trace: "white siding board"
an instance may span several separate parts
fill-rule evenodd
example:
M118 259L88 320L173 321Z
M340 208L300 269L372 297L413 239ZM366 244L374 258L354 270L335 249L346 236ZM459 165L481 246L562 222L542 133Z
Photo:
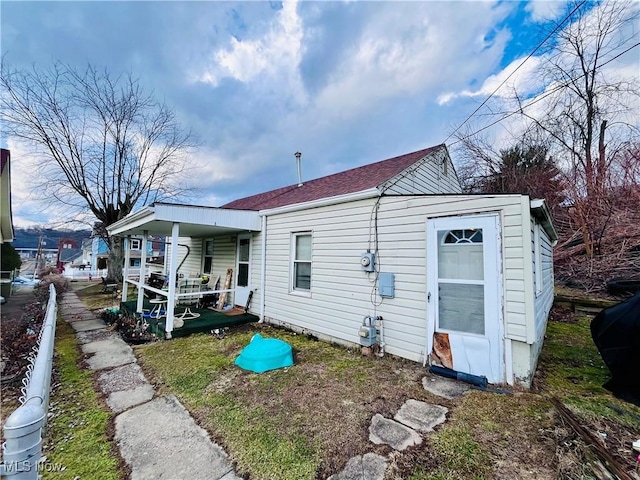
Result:
M519 324L511 323L507 325L507 334L508 338L525 342L526 338L526 326L524 321ZM513 315L514 317L517 315Z
M541 341L545 331L549 313L553 303L554 282L553 275L553 257L552 248L549 237L543 228L541 228L534 223L532 228L539 227L540 243L540 253L542 264L533 268L542 268L542 284L540 293L535 297L535 326L536 342ZM532 247L532 253L535 262L539 261L535 257L533 244Z
M220 276L220 289L224 288L224 284L228 267L233 269L233 274L230 288L234 288L236 272L235 270L236 248L236 242L237 236L235 235L228 235L213 237L214 244L213 247L212 272L213 282ZM229 293L227 299L228 304L233 302L233 293Z
M461 187L452 164L451 160L447 154L446 149L442 148L430 154L408 170L400 174L392 179L383 186L383 191L388 193L408 195L415 194L461 193ZM443 162L447 163L446 169L447 173L445 176L445 169Z
M357 331L365 315L375 313L370 301L371 283L359 264L360 253L368 249L370 217L376 198L342 204L268 216L265 316L281 323L292 325L327 336L358 343ZM381 271L395 273L396 298L386 300L375 311L384 317L385 341L389 351L411 359L422 358L426 329L426 299L425 230L427 218L455 214L474 214L502 212L506 220L502 235L505 263L504 268L505 330L510 339L526 340L526 328L523 253L521 196L422 196L414 197L386 196L381 199L378 225ZM311 297L303 297L289 293L290 275L289 269L291 232L313 231L312 276Z

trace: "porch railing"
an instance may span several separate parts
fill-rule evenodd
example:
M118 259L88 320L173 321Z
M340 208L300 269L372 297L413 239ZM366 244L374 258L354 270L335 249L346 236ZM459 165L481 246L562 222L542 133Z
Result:
M49 300L47 306L45 320L39 335L37 345L33 348L28 369L23 380L22 396L20 398L21 405L8 417L3 428L5 441L2 447L3 453L3 461L0 465L0 477L10 479L38 479L38 463L42 456L42 442L43 432L46 425L49 400L57 311L56 291L52 283L49 287Z

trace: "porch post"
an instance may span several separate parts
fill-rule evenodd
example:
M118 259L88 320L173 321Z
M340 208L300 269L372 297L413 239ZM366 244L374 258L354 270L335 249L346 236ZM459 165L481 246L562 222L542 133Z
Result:
M165 337L168 339L172 338L171 333L173 329L175 303L177 271L177 256L179 232L179 223L172 223L171 250L169 264L168 297L167 301L166 312Z
M136 310L139 314L143 312L144 290L142 286L143 283L144 285L146 274L147 244L148 240L148 230L143 230L142 246L142 250L140 262L139 286L138 288L137 303Z
M129 235L124 238L123 246L125 255L124 256L123 280L122 295L121 301L126 303L127 299L127 295L128 285L126 281L129 275L130 257L130 237Z

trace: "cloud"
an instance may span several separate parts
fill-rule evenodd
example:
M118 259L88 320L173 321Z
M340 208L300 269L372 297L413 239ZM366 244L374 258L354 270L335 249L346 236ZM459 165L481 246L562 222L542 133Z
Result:
M241 40L234 36L230 40L230 47L217 49L213 54L211 61L198 76L196 80L217 87L223 78L231 78L244 83L264 81L265 77L271 79L284 80L297 98L304 99L298 69L302 54L302 44L303 32L302 23L297 13L297 1L283 2L283 8L277 11L265 35L249 40Z
M524 9L529 13L531 22L541 23L557 19L559 17L564 13L569 2L565 0L530 0Z
M543 85L543 79L538 75L540 66L545 62L544 57L531 57L523 64L524 58L519 58L515 60L497 74L491 75L485 80L479 89L475 90L463 90L459 92L449 92L439 95L437 100L439 105L445 105L460 97L479 97L486 98L492 94L496 97L512 98L515 91L525 98L529 96L533 93L539 92Z

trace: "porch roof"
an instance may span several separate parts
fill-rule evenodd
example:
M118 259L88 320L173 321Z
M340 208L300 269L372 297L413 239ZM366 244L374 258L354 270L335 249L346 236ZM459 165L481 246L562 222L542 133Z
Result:
M205 237L213 235L241 231L261 231L261 220L258 212L254 211L156 202L128 215L107 228L110 235L142 235L145 230L151 235L170 236L172 231L172 225L176 222L180 227L180 237Z

